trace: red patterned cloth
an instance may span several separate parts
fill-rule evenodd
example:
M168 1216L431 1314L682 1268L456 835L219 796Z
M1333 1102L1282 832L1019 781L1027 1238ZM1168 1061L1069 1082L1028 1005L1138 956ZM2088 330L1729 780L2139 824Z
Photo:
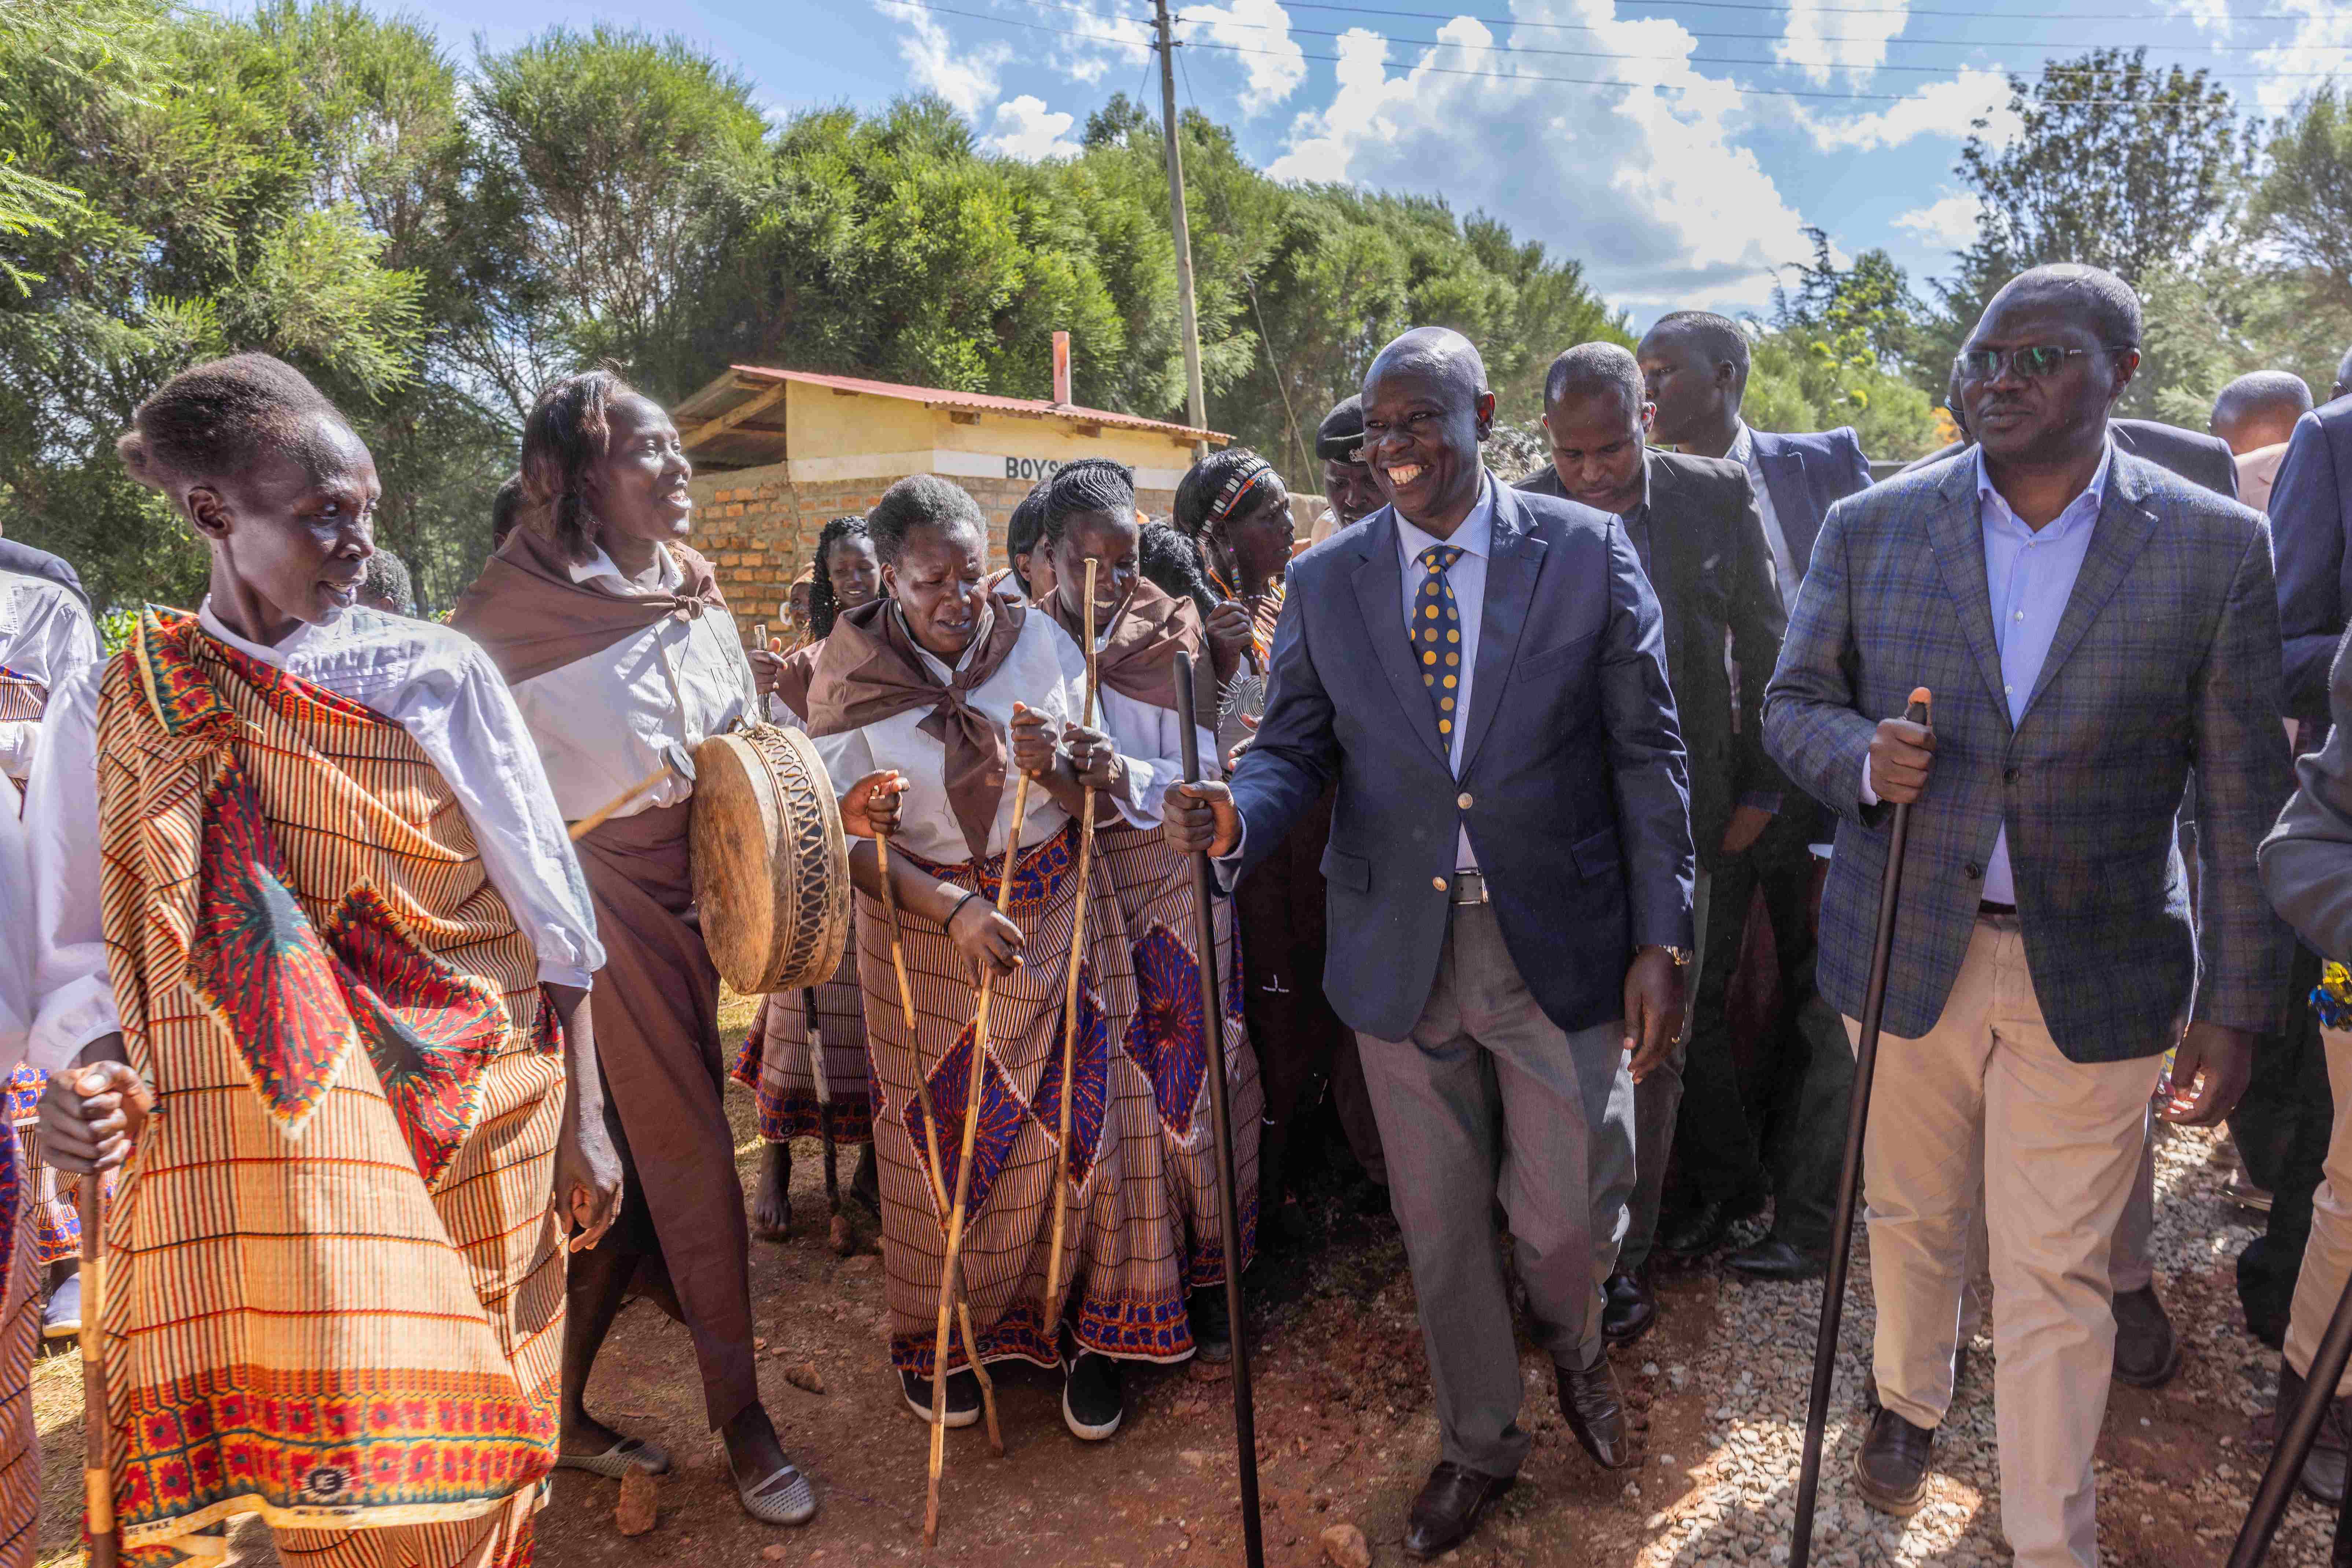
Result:
M548 1201L564 1073L542 1010L535 953L486 874L456 794L404 729L373 710L220 646L184 618L149 612L103 677L98 717L104 934L131 1061L160 1095L109 1218L105 1343L124 1544L143 1555L232 1514L257 1512L285 1533L450 1528L511 1514L552 1465L564 1256ZM527 1521L500 1552L528 1557Z

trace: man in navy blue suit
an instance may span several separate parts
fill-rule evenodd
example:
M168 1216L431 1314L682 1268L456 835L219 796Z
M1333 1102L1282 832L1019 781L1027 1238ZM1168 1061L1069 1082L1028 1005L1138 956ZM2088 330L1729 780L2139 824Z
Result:
M1440 1555L1467 1537L1529 1451L1511 1309L1490 1216L1498 1197L1507 1213L1535 1337L1552 1359L1565 1420L1596 1464L1613 1469L1637 1463L1602 1338L1594 1211L1622 1233L1625 1191L1597 1206L1591 1196L1593 1132L1677 1040L1692 925L1693 859L1684 754L1667 675L1659 607L1619 518L1569 500L1513 491L1481 462L1496 404L1475 349L1456 332L1423 328L1388 345L1363 383L1364 458L1387 505L1296 559L1272 649L1267 710L1231 782L1171 788L1164 814L1170 842L1216 855L1229 886L1337 781L1327 873L1327 995L1358 1039L1415 1284L1444 1454L1411 1510L1403 1547L1415 1559Z
M1659 1245L1668 1256L1691 1260L1720 1246L1733 1224L1761 1208L1767 1185L1759 1124L1771 1138L1775 1211L1771 1234L1727 1259L1730 1267L1754 1277L1797 1280L1819 1273L1828 1246L1852 1070L1841 1025L1822 1008L1806 1006L1813 992L1810 844L1828 840L1832 825L1815 802L1794 791L1744 796L1723 833L1711 879L1708 948L1702 962L1675 1140L1687 1197L1684 1213L1662 1228ZM1740 415L1749 363L1748 338L1738 323L1712 312L1683 311L1664 316L1645 335L1636 352L1655 412L1653 439L1685 453L1738 462L1749 471L1784 611L1793 603L1830 505L1871 485L1870 466L1851 427L1821 434L1784 434L1754 431ZM1770 921L1780 978L1781 1009L1762 1046L1760 1071L1744 1091L1736 1070L1726 1004L1752 898L1760 886Z

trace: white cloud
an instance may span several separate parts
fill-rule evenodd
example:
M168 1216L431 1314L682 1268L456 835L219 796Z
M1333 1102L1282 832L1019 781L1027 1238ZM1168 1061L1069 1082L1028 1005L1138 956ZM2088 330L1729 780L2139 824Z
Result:
M1776 267L1812 255L1801 221L1733 131L1746 113L1731 84L1700 75L1688 61L1697 40L1670 18L1619 19L1612 0L1514 0L1513 14L1521 23L1566 22L1591 27L1594 48L1633 57L1568 68L1556 60L1487 52L1496 37L1482 23L1459 16L1437 28L1438 42L1391 74L1387 39L1360 27L1339 40L1338 90L1327 108L1299 114L1270 173L1280 179L1340 181L1444 195L1458 213L1478 208L1507 217L1516 232L1583 261L1591 283L1636 313L1680 306L1762 309L1769 301ZM1517 26L1503 42L1556 47L1557 30ZM1622 88L1565 84L1557 78L1606 73Z
M1817 0L1792 0L1782 37L1775 46L1775 56L1785 62L1798 63L1811 80L1825 84L1838 68L1865 78L1886 60L1888 41L1901 34L1907 24L1907 0L1897 0L1885 10L1847 7L1825 14Z
M1154 28L1128 10L1119 9L1087 10L1055 0L1037 0L1031 13L1061 35L1032 35L1052 46L1046 63L1065 76L1085 84L1097 83L1115 71L1131 80L1156 36Z
M1012 57L1011 47L1000 42L969 47L960 47L930 14L877 0L877 9L883 15L903 21L907 28L898 38L899 53L908 64L915 89L935 92L968 119L973 119L998 97L1000 69Z
M2352 45L2352 8L2338 0L2285 0L2273 8L2298 16L2291 36L2249 57L2248 68L2271 72L2308 73L2315 68L2337 66L2348 57L2339 51ZM2270 116L2281 115L2319 82L2306 75L2274 77L2261 83L2256 95L2261 112ZM2265 27L2264 36L2276 38L2278 34Z
M1024 94L996 105L993 133L983 139L982 146L989 151L1030 162L1077 155L1083 149L1065 135L1075 122L1071 113L1048 110L1045 103L1034 95Z
M1178 33L1182 39L1203 37L1214 43L1233 46L1238 52L1230 57L1243 63L1246 75L1246 89L1239 105L1244 116L1254 116L1286 100L1307 75L1302 47L1291 37L1289 14L1277 0L1234 0L1230 6L1187 6Z
M1927 84L1884 110L1844 118L1825 117L1801 106L1793 112L1822 152L1863 152L1899 146L1921 136L1937 136L1962 142L1970 135L1973 120L1983 115L1990 120L1984 137L1996 147L2005 146L2019 131L2017 118L2007 107L2011 91L2006 77L1997 70L1964 66L1954 78Z
M1979 202L1974 194L1948 192L1936 201L1901 214L1891 220L1893 227L1908 232L1923 244L1953 248L1967 246L1976 236Z

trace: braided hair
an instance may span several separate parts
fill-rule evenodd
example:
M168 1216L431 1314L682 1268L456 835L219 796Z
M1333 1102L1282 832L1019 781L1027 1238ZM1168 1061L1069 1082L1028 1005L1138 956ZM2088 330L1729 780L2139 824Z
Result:
M638 394L613 370L599 368L562 377L543 389L525 423L520 469L530 509L525 523L547 536L572 561L586 560L595 548L593 519L586 515L585 486L589 469L605 455L610 438L610 409L618 400Z
M289 451L298 445L310 423L320 414L343 423L340 411L292 366L265 353L245 353L196 365L173 376L135 409L131 428L117 439L117 455L132 478L144 486L166 492L250 466L266 453Z
M1143 577L1174 598L1192 600L1204 619L1217 609L1219 599L1209 583L1197 545L1183 530L1171 524L1153 522L1142 527L1139 547L1139 570Z
M821 531L815 545L810 600L810 637L819 642L828 635L841 609L828 570L830 549L844 538L871 538L866 521L858 516L840 516L828 520Z
M1181 479L1175 496L1173 515L1176 526L1195 541L1202 541L1213 528L1221 527L1241 512L1248 497L1257 492L1266 476L1275 473L1272 464L1247 447L1230 447L1212 453L1194 464Z
M1028 494L1013 507L1008 518L1005 545L1009 570L1025 599L1035 599L1029 578L1021 566L1022 557L1032 555L1040 546L1044 538L1046 498L1053 482L1051 477L1037 481Z
M1118 517L1132 517L1136 511L1133 473L1127 466L1108 459L1089 457L1069 462L1054 475L1045 493L1042 537L1051 544L1060 544L1067 518L1081 513L1101 511Z

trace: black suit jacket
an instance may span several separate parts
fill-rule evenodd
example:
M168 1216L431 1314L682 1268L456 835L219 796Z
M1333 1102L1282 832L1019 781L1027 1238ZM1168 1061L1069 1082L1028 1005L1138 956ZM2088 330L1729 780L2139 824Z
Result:
M2228 444L2218 437L2152 421L2118 419L2110 421L2109 431L2117 450L2136 455L2182 478L2231 499L2238 498L2237 463ZM1969 442L1955 443L1906 465L1901 472L1910 473L1969 451Z
M1623 972L1636 945L1691 946L1692 862L1685 769L1654 596L1615 517L1576 504L1516 491L1499 481L1460 776L1450 768L1406 631L1397 523L1387 507L1295 559L1271 653L1268 705L1231 783L1244 831L1237 862L1222 868L1228 885L1277 847L1292 824L1337 782L1330 842L1324 858L1329 927L1324 988L1344 1022L1381 1040L1405 1040L1426 1006L1449 929L1457 834L1467 830L1510 956L1543 1013L1571 1034L1622 1016ZM1600 1114L1621 1057L1615 1041L1576 1064L1589 1113Z
M1773 581L1770 556L1748 471L1737 462L1652 450L1647 453L1649 578L1661 607L1670 680L1687 758L1692 831L1699 866L1713 870L1732 810L1745 795L1782 793L1788 781L1762 747L1762 692L1779 658L1786 621ZM1555 470L1548 466L1517 483L1523 493L1568 498ZM1739 673L1736 695L1724 658L1727 642Z

